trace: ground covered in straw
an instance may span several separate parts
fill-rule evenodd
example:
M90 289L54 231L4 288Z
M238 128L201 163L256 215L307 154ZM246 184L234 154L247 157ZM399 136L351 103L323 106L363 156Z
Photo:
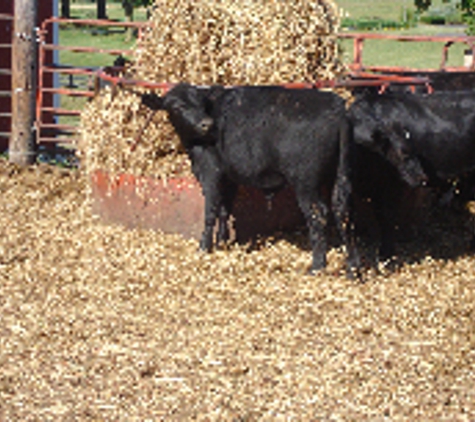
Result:
M246 421L311 420L399 420L475 421L475 259L457 252L450 260L441 254L416 260L412 253L400 269L391 274L369 275L365 284L348 281L338 274L343 262L339 251L331 250L329 275L313 277L303 275L311 259L301 236L289 236L261 242L258 247L237 246L209 255L197 254L197 242L149 231L134 231L103 224L89 213L83 180L76 172L43 167L20 170L1 160L0 173L0 421L91 420L132 421L157 420L213 420ZM453 239L452 251L462 250L460 240L451 226L421 236L428 246Z

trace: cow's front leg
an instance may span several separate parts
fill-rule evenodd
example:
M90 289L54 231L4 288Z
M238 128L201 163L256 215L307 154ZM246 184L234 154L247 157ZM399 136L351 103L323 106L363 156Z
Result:
M224 181L221 187L222 195L222 205L219 212L219 223L217 237L217 245L228 242L230 238L229 227L229 218L231 214L232 210L233 203L237 192L237 185L230 181Z
M222 204L221 196L215 182L207 186L203 186L203 192L205 197L204 226L200 243L200 249L206 252L211 252L213 247L214 230L216 223Z
M328 222L328 215L329 209L326 203L320 198L313 200L311 198L304 195L298 195L298 202L301 210L305 218L309 233L309 237L312 250L312 264L309 273L312 274L325 268L327 263L326 258L327 247L326 230Z
M222 174L219 159L214 149L197 145L187 151L191 160L193 173L201 185L203 195L205 200L204 219L204 226L200 242L200 249L207 252L211 252L213 247L214 228L222 205L222 195L221 188L223 175Z

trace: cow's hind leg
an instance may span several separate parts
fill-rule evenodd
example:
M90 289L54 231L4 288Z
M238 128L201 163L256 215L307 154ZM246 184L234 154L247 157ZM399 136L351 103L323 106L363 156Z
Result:
M305 218L309 233L309 237L312 250L312 264L309 272L312 274L326 267L327 237L326 229L327 230L329 208L324 200L318 197L314 198L310 195L301 194L297 193L297 198L299 206Z
M333 191L332 198L332 208L338 230L346 250L347 255L346 264L346 269L347 277L352 279L356 276L361 277L360 271L361 261L356 242L355 228L353 212L351 185L345 177L338 178Z

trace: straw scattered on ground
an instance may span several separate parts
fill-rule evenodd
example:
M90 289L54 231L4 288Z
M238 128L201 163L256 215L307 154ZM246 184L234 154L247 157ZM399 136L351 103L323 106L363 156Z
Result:
M6 421L31 420L103 420L126 421L163 420L243 421L310 420L474 421L475 415L475 296L474 257L463 255L463 239L456 233L464 227L447 226L441 218L439 229L421 233L421 241L405 245L422 254L406 253L405 264L393 274L369 274L365 285L350 281L339 275L343 266L341 251L330 250L328 274L314 277L303 275L311 262L305 236L292 235L262 240L256 249L238 245L206 256L197 252L197 243L177 236L105 225L89 214L83 178L78 173L41 166L23 170L1 161L0 169L0 419ZM424 253L440 242L442 250L461 251L450 259Z

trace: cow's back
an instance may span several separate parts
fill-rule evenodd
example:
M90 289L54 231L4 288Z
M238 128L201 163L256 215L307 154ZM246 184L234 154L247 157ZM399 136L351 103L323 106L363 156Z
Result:
M370 94L357 99L350 112L354 123L356 143L365 144L372 144L374 134L385 130L400 131L403 136L407 138L411 153L417 155L431 174L441 177L450 177L475 168L475 91L444 91L431 94L394 93L381 95Z
M218 108L220 112L217 122L219 133L219 149L229 173L244 182L252 180L253 185L257 181L261 188L270 189L279 188L285 180L306 177L314 179L321 179L334 176L338 162L339 144L339 130L345 115L344 101L336 94L314 90L287 89L279 87L240 87L229 91L222 98Z

